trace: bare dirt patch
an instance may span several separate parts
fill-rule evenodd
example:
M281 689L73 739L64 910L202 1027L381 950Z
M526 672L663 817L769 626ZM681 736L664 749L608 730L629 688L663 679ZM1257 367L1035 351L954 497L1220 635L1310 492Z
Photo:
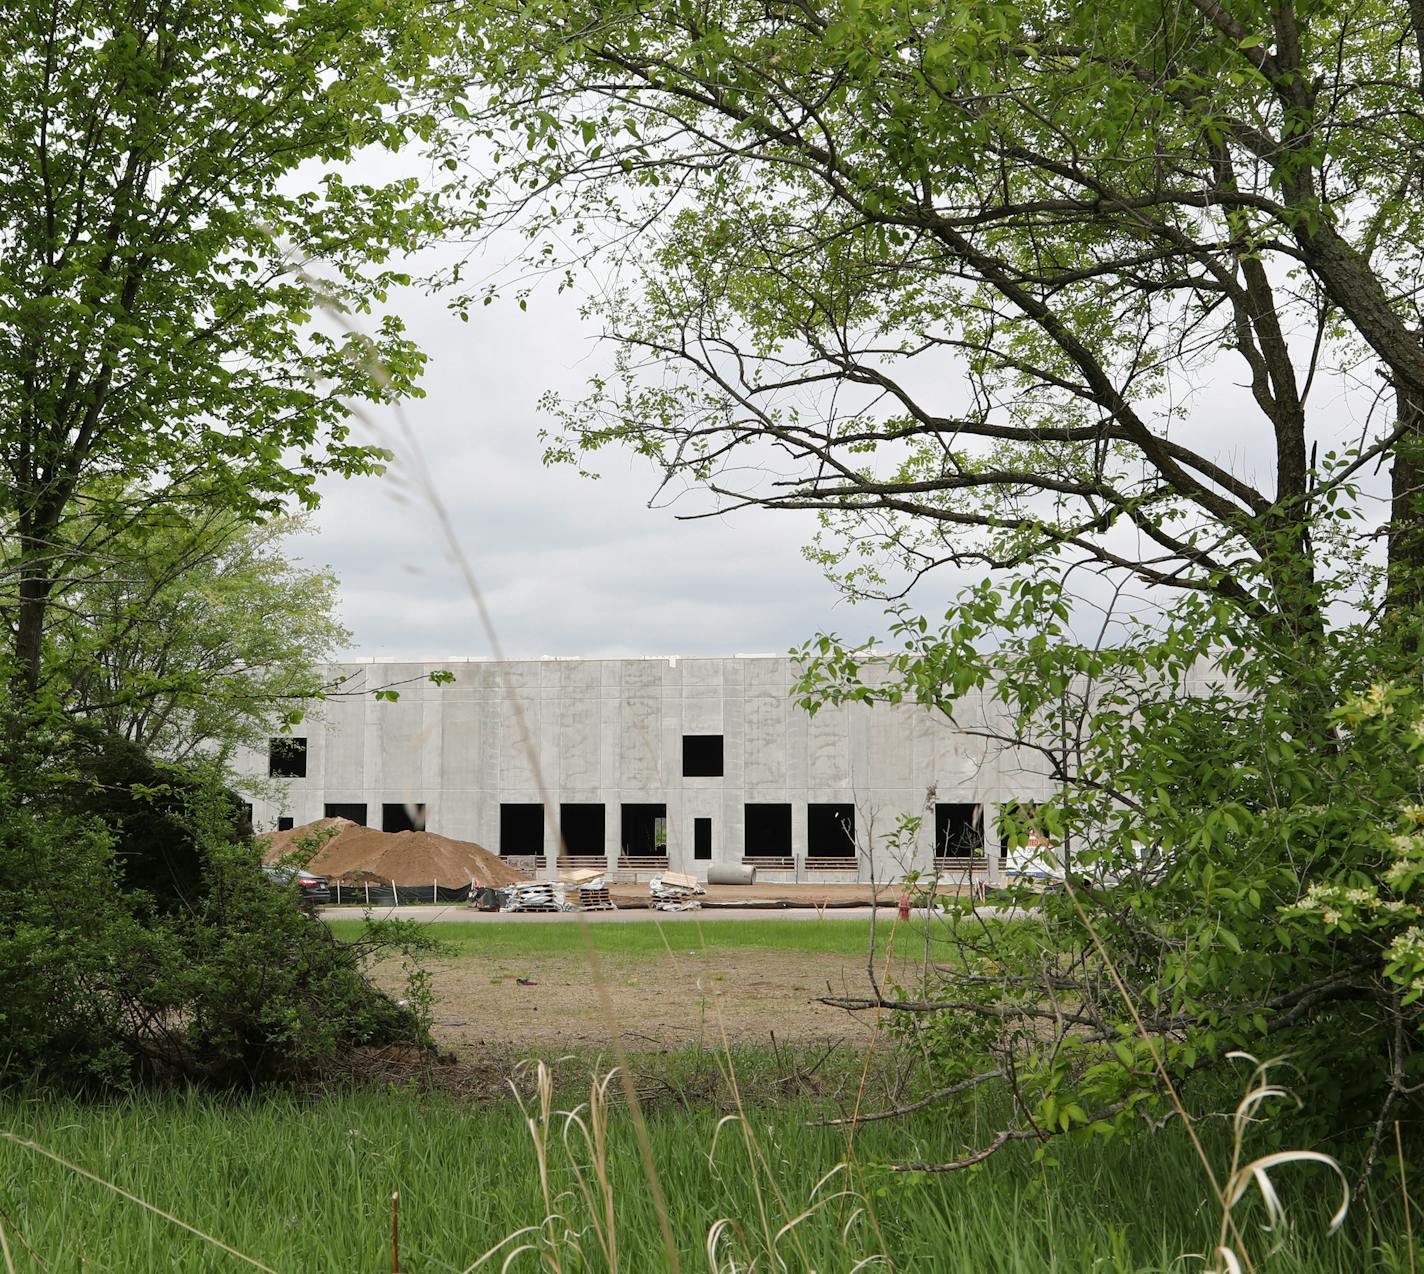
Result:
M868 987L863 956L749 948L729 948L648 959L602 957L606 999L629 1047L651 1049L705 1045L765 1043L803 1044L867 1038L874 1023L868 1014L852 1015L817 1002L817 995L864 992ZM587 962L582 956L521 954L435 960L429 964L436 1001L434 1032L439 1045L465 1057L525 1050L532 1054L603 1049L610 1043L607 1017ZM395 990L395 972L383 972L380 979Z

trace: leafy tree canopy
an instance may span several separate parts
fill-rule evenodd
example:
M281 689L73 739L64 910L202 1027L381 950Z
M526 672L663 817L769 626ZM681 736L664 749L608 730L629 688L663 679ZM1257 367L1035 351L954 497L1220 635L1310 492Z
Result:
M845 1005L897 1014L943 1074L942 1101L990 1084L1009 1088L1011 1120L952 1168L1005 1145L1087 1127L1109 1132L1179 1099L1218 1102L1232 1050L1295 1060L1309 1120L1368 1176L1394 1118L1420 1116L1424 979L1417 631L1424 588L1424 347L1418 306L1424 263L1419 187L1424 146L1424 8L1356 0L1334 3L849 0L656 5L473 3L467 42L481 159L470 208L485 231L516 223L530 240L524 264L574 283L576 265L599 263L588 309L618 350L614 369L562 413L549 457L574 462L611 443L645 454L672 485L702 484L720 504L819 510L829 533L823 560L855 590L879 590L882 557L915 574L949 563L990 576L958 597L941 625L901 612L892 657L823 637L807 647L803 702L915 700L955 716L977 697L998 707L985 738L1050 778L1055 799L1005 828L1012 845L1046 834L1066 871L1062 893L1020 896L1044 928L959 922L960 958ZM1111 580L1104 632L1084 640L1078 567ZM1123 622L1116 599L1145 584L1157 603L1151 620Z
M1377 521L1359 485L1380 464L1396 477L1389 546L1398 577L1421 556L1412 524L1424 362L1416 311L1423 239L1417 194L1424 22L1413 5L1221 3L1217 0L1069 5L1003 0L953 6L922 0L763 3L474 5L468 56L486 108L473 115L496 162L482 166L474 205L485 228L516 219L531 239L530 263L550 266L597 254L619 265L589 306L622 352L615 371L569 408L550 454L565 459L618 440L654 457L672 481L702 481L729 504L820 509L833 529L917 572L941 563L1008 568L1050 555L1143 580L1160 592L1209 592L1293 633L1319 629L1321 578L1349 579L1368 606L1379 576L1358 573ZM1205 382L1243 384L1229 438L1212 438L1199 391ZM1344 385L1387 395L1384 410L1342 410ZM851 565L851 585L877 583Z
M192 514L180 506L156 509L108 539L102 553L79 564L56 592L45 663L62 707L155 755L179 762L202 756L222 765L241 746L262 747L277 724L333 689L319 669L351 636L336 617L337 581L331 573L294 566L283 553L285 537L302 529L301 519L284 518L250 525L226 509ZM81 517L72 524L81 534L87 528Z
M447 9L418 0L209 0L199 3L61 1L0 5L0 57L7 68L0 139L0 459L6 478L0 516L17 549L9 571L14 649L25 685L38 685L48 602L76 543L64 530L79 491L100 492L110 477L154 500L183 497L251 519L314 500L318 475L368 473L384 455L350 436L351 402L411 394L422 360L393 316L380 317L370 341L345 332L339 315L372 311L403 278L391 259L424 243L438 224L439 188L409 178L378 184L350 180L341 168L366 150L424 144L438 129L439 67L451 34ZM83 516L122 525L131 511L125 502L105 511L90 499Z

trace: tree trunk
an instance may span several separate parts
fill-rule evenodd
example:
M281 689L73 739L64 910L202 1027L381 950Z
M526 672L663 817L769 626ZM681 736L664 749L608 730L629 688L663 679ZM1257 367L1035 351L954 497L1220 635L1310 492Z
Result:
M48 597L52 584L46 572L34 563L34 540L22 542L22 553L27 560L22 566L19 587L18 615L15 638L15 683L25 698L32 697L38 689L41 676L44 626Z
M56 538L60 521L59 510L51 499L48 506L21 511L17 536L20 553L17 619L14 638L14 667L11 683L21 700L32 700L39 688L43 671L43 646L49 599L55 586L56 556Z
M1416 616L1424 598L1424 394L1401 384L1397 397L1399 421L1405 428L1394 449L1390 522L1388 528L1387 607L1392 619L1412 631L1411 617ZM1410 635L1411 645L1417 642L1417 636Z

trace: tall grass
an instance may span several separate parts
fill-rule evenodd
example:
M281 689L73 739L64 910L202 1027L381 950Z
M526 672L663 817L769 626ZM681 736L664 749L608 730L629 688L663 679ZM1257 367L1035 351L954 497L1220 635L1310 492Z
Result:
M403 1090L338 1094L310 1102L288 1095L243 1102L187 1095L143 1097L105 1106L12 1097L0 1102L0 1127L38 1142L279 1271L389 1271L389 1196L400 1190L403 1269L414 1274L459 1273L521 1228L525 1240L504 1245L482 1268L496 1270L517 1246L511 1271L658 1271L665 1267L655 1212L625 1111L608 1103L572 1127L536 1088L527 1112L509 1100L470 1106ZM879 1253L897 1270L1139 1274L1181 1267L1180 1254L1210 1249L1220 1217L1176 1121L1156 1135L1124 1143L1055 1144L1051 1158L1038 1162L1026 1146L1008 1149L971 1173L890 1180L876 1166L886 1161L947 1159L983 1137L1001 1111L925 1112L899 1122L866 1125L857 1132L854 1177L834 1173L847 1151L844 1131L803 1126L810 1107L794 1102L748 1109L722 1130L717 1110L651 1113L649 1129L684 1270L774 1270L765 1236L811 1207L793 1233L772 1245L793 1271L845 1274L860 1260ZM14 1142L0 1141L0 1216L17 1270L239 1270L240 1261ZM1277 1172L1295 1227L1261 1269L1277 1274L1343 1274L1380 1267L1363 1209L1332 1237L1325 1230L1337 1197L1302 1169ZM1229 1129L1219 1120L1204 1130L1209 1150L1226 1164L1231 1152ZM1238 1219L1249 1231L1266 1217L1247 1200ZM1387 1208L1374 1217L1393 1234L1403 1229ZM718 1238L717 1266L708 1258L708 1236ZM830 1198L850 1184L855 1197Z

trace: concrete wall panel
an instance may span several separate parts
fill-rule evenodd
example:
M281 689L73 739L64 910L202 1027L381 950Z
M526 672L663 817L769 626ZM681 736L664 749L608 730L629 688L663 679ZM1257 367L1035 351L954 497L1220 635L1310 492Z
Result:
M1043 765L1032 755L988 747L963 729L1002 726L1002 710L974 695L956 707L957 725L917 705L843 705L809 716L788 697L796 670L787 658L747 656L721 659L450 661L427 664L357 662L332 670L349 675L348 689L365 690L404 680L399 703L375 703L368 697L333 700L307 723L309 777L288 782L286 794L254 803L258 827L271 827L280 813L304 822L320 816L325 802L366 802L371 823L379 824L381 801L407 799L427 803L432 830L497 846L500 803L539 801L538 783L517 729L516 707L523 709L550 801L595 801L605 804L606 849L616 855L621 802L665 802L669 807L669 861L693 871L706 866L692 859L693 818L712 819L714 862L737 862L744 850L744 807L747 802L790 802L793 815L793 850L805 854L807 802L856 803L863 876L884 876L929 855L933 831L923 834L902 865L886 842L900 814L922 814L931 785L938 800L1041 799L1049 789ZM682 735L706 733L724 737L724 775L713 778L682 777ZM238 758L241 772L266 780L266 752L256 748ZM433 686L425 678L437 666L455 673L454 686Z

